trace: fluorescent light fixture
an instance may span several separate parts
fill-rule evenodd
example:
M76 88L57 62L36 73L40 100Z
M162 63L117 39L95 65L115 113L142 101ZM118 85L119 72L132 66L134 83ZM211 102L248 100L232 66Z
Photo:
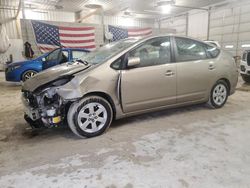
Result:
M244 44L240 46L243 48L249 48L250 46L250 44Z
M225 48L230 49L234 48L234 45L225 45Z
M162 13L165 14L169 14L171 10L172 6L169 4L161 6Z

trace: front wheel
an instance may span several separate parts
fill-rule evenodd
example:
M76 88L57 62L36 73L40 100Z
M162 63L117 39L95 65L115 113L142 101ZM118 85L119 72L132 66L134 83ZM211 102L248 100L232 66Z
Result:
M29 79L32 78L36 73L37 75L37 72L33 70L28 70L24 72L22 76L22 81L24 82Z
M73 133L80 137L92 137L100 135L105 132L110 125L112 121L113 117L113 111L111 106L108 101L101 97L97 96L88 96L90 97L83 98L83 99L72 104L69 109L67 117L68 121L68 124Z
M241 74L241 76L244 81L244 82L249 83L250 83L250 76L243 74Z
M226 102L228 98L229 93L229 89L227 83L225 81L221 80L220 80L216 82L216 83L213 87L210 93L210 97L208 103L209 106L213 108L219 108L223 107Z

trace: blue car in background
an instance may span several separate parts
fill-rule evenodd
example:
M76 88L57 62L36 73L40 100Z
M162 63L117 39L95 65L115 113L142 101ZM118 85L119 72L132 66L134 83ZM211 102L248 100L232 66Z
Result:
M89 53L89 51L84 49L72 48L59 48L47 53L46 53L39 57L31 60L28 60L20 62L15 62L11 63L6 67L5 72L6 81L18 82L27 80L39 72L40 72L53 66L64 63L70 61L72 61L84 56L87 53Z

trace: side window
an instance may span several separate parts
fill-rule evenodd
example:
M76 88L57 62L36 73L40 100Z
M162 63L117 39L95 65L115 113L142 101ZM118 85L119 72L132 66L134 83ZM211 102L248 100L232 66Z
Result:
M190 61L195 60L206 59L207 57L205 49L203 44L197 41L190 39L178 37L175 38L177 49L177 54L176 61Z
M83 51L81 51L73 50L72 53L72 58L75 59L73 60L78 59L82 57L87 53Z
M121 68L122 58L120 58L116 60L111 64L111 68L115 69L116 70L122 69Z
M64 56L64 57L68 59L69 55L69 52L67 51L62 51L62 52Z
M48 61L57 61L59 57L59 53L61 52L61 49L57 49L53 51L46 57L47 62Z
M206 51L209 58L213 58L217 57L220 52L220 51L217 47L208 45L206 45Z
M170 38L168 37L160 37L162 38L152 39L150 40L145 43L136 49L130 52L129 53L128 57L139 57L140 59L140 63L139 67L153 66L156 65L165 64L171 62L170 43Z

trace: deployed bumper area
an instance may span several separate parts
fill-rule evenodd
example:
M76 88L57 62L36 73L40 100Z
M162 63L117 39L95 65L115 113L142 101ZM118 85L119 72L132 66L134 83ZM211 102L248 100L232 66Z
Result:
M40 93L34 94L28 91L23 91L22 94L22 101L24 105L25 113L25 118L30 125L34 128L38 128L43 126L50 128L57 125L61 124L65 117L66 102L56 93L55 94L55 89L52 88L47 90Z

